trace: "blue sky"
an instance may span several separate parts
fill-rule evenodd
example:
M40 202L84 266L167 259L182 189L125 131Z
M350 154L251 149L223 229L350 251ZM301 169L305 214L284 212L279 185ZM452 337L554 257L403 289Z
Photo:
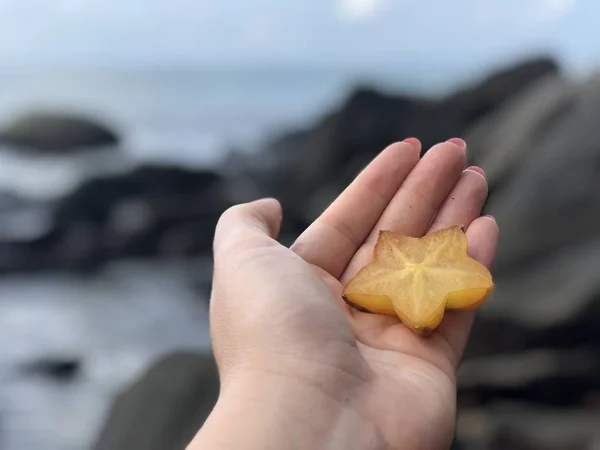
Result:
M597 27L600 10L599 0L0 0L0 66L4 68L27 66L121 66L152 65L157 66L280 65L409 68L414 65L441 67L456 71L500 62L541 50L551 50L576 69L585 70L600 65L600 31Z

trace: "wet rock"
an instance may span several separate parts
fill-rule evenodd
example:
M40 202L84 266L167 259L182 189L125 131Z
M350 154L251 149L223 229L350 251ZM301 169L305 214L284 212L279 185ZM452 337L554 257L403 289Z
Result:
M482 406L498 401L510 400L531 402L536 404L560 407L574 407L587 403L592 393L600 391L600 363L595 357L597 349L590 345L567 350L560 350L553 348L537 348L529 351L492 355L476 358L467 358L459 370L459 404L471 406Z
M276 140L270 146L268 152L277 163L272 171L265 176L266 194L279 197L291 216L310 221L335 197L372 158L390 143L412 136L418 137L426 148L451 137L463 135L470 127L512 99L517 98L522 91L544 77L559 72L556 64L550 60L539 59L511 67L484 80L475 86L456 93L440 100L386 93L367 86L358 88L341 107L322 118L315 126L307 130L295 131Z
M517 449L522 450L587 450L600 437L597 426L597 411L590 410L558 409L540 408L530 404L522 403L503 403L503 404L483 409L465 409L459 412L457 427L457 439L466 449L491 450Z
M0 134L0 142L20 149L50 153L68 153L77 150L102 147L112 147L119 143L119 138L116 133L95 119L69 114L38 112L25 115L8 124Z
M78 358L60 357L48 358L38 360L26 365L24 369L26 373L41 376L58 381L70 381L78 375L81 369L81 362Z
M597 274L600 251L599 229L600 225L600 130L594 118L600 114L600 76L594 76L582 83L575 84L551 74L504 105L466 133L471 161L483 167L489 179L490 196L485 210L495 216L501 228L501 239L493 269L496 283L495 293L479 312L459 378L459 404L464 408L483 407L487 410L507 400L523 403L510 421L507 414L489 416L489 422L499 431L486 445L473 448L568 449L588 448L598 440L597 427L591 424L598 418L597 396L600 391L598 357L600 353L600 285ZM553 408L552 418L540 407Z
M99 242L105 257L111 259L123 256L150 257L175 254L192 255L210 251L214 229L219 216L230 204L222 189L224 179L212 171L196 171L172 167L146 166L126 174L93 180L87 183L58 205L55 217L58 227L69 230L72 224L88 224L100 230L94 242Z
M0 273L64 269L79 272L87 272L99 268L108 261L124 258L161 258L175 256L188 257L211 252L214 229L221 213L231 205L225 179L215 172L164 166L144 166L129 172L92 179L86 182L70 195L58 201L52 208L49 220L50 224L30 239L17 240L12 239L0 240Z
M574 103L577 86L555 73L551 73L524 89L521 94L506 102L505 106L489 114L468 131L469 150L468 155L470 163L485 167L488 183L492 191L505 182L510 181L511 174L518 169L519 163L530 156L530 152L537 147L538 141L550 132L554 123L569 113Z
M216 365L212 356L183 352L170 355L156 362L136 384L120 395L109 413L107 421L100 434L94 450L150 450L181 449L185 448L213 409L219 392L219 380Z
M600 288L595 268L600 262L598 258L600 246L597 230L600 226L600 129L593 118L600 114L600 77L596 77L576 89L564 83L551 80L530 91L528 97L507 107L488 126L501 134L484 134L477 128L468 143L476 155L489 154L479 161L490 177L491 191L486 209L497 218L502 230L502 237L494 267L498 287L493 298L481 311L482 318L503 318L533 329L542 330L562 325L578 333L585 333L592 325L581 327L577 332L572 320L600 322L597 303L600 298ZM500 136L512 136L508 145ZM589 308L587 318L581 313Z

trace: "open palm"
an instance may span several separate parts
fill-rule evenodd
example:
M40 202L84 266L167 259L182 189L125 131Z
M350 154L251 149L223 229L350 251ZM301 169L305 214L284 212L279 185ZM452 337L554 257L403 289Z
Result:
M487 183L479 168L465 169L466 153L463 142L456 140L436 145L421 158L419 141L409 140L391 146L381 153L319 218L302 234L289 250L273 241L278 230L271 229L253 236L238 236L230 241L231 248L242 245L248 250L238 263L247 269L239 274L247 291L256 293L260 307L232 324L227 314L234 305L214 298L240 298L239 294L231 284L219 288L219 279L224 276L224 262L219 260L217 251L212 309L215 351L220 365L228 365L220 348L236 347L219 337L224 328L242 330L239 339L245 343L245 352L251 355L254 342L264 352L303 361L300 371L311 365L332 367L356 387L353 397L345 399L367 427L371 426L389 448L408 449L448 449L454 429L456 394L456 369L467 341L473 317L471 313L447 313L441 325L431 337L422 339L394 318L364 313L348 307L341 298L342 286L371 260L374 243L380 230L389 230L412 236L419 236L450 225L465 225L471 256L489 266L493 258L498 236L498 228L494 220L480 215L487 196ZM264 318L266 310L270 312L268 331L254 331ZM256 281L268 273L272 281L267 288ZM239 219L233 212L229 218L231 224ZM285 364L271 370L284 370Z

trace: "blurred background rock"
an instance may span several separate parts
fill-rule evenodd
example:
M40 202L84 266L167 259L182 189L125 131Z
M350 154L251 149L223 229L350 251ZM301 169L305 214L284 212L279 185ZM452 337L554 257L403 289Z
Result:
M491 193L486 210L497 217L503 233L494 271L498 289L479 315L460 375L459 410L455 448L465 450L591 450L600 448L600 98L600 54L594 39L600 6L592 0L468 1L315 0L305 1L246 0L201 2L151 0L2 0L0 8L0 298L0 448L8 450L151 450L183 448L209 412L218 393L218 379L210 351L206 303L210 292L212 230L221 211L233 204L269 194L282 200L286 215L282 241L291 242L373 156L393 141L416 135L427 146L457 135L468 140L470 162L485 168Z

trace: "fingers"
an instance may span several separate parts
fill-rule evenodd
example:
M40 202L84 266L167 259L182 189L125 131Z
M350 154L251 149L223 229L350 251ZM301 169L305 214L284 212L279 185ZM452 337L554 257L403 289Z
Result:
M215 257L234 251L238 253L240 249L247 249L253 246L273 243L279 232L282 216L281 206L277 200L271 199L264 199L234 206L223 213L216 227L214 243L214 251Z
M468 228L466 232L469 245L469 255L487 267L491 267L495 254L499 236L499 229L495 220L489 216L485 216L475 219ZM440 334L448 343L453 355L452 359L458 364L466 346L474 317L474 313L468 312L455 312L447 311L443 321L438 330Z
M402 184L419 160L421 145L415 138L399 143L395 143L384 150L304 233L297 240L291 248L308 262L323 269L336 278L340 276L357 250L362 244Z
M431 148L419 162L396 193L372 230L364 244L360 248L348 266L341 279L342 283L347 282L357 271L371 260L373 244L376 240L380 230L388 230L412 236L421 236L426 232L436 213L461 176L465 166L466 158L466 144L461 140L436 145Z
M466 228L479 216L487 198L488 191L488 187L483 170L477 167L466 169L461 175L459 180L443 203L429 228L428 233L430 233L454 225L462 225Z

